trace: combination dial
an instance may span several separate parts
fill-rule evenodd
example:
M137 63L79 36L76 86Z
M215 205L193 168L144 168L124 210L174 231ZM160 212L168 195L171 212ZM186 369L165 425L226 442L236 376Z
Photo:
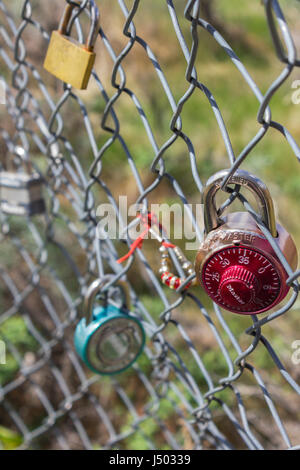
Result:
M260 313L269 309L278 302L278 298L282 296L281 288L280 275L272 259L259 251L245 246L238 246L225 248L212 254L203 266L202 273L202 284L210 297L220 306L233 312L243 314L251 314Z

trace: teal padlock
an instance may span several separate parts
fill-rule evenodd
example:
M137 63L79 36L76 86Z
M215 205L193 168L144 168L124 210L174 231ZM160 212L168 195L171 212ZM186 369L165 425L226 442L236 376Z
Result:
M145 334L144 329L140 321L129 313L130 299L126 284L120 280L112 287L117 287L121 294L121 305L117 307L109 303L107 298L105 305L94 306L97 302L97 296L102 292L104 287L110 280L110 276L106 276L102 279L95 280L88 289L85 298L84 303L85 317L77 325L74 337L75 348L78 354L87 366L93 371L102 375L112 375L120 373L129 368L138 358L144 349L145 341Z

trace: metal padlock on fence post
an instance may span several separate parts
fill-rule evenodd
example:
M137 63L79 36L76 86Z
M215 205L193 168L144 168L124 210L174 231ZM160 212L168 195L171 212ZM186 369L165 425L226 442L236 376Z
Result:
M271 245L259 228L252 216L247 212L241 212L229 213L226 217L220 218L217 213L215 198L221 187L222 182L231 170L224 170L215 174L208 181L203 196L205 228L206 237L200 247L196 258L195 269L198 281L204 288L209 296L220 306L234 313L247 314L258 314L273 308L287 295L289 287L286 283L287 274ZM230 178L227 184L233 184L246 187L254 194L260 210L262 220L270 232L292 269L296 269L297 263L297 252L295 244L289 233L280 225L275 222L273 201L265 184L255 176L243 170L238 169Z
M30 161L24 159L25 153L24 149L20 147L16 147L16 153L23 161L27 171L22 172L0 171L0 208L2 212L11 215L31 216L45 212L45 204L42 191L43 189L43 179L37 172L33 171Z
M87 88L94 64L96 55L93 50L97 36L99 27L99 12L94 0L90 0L91 6L91 27L89 35L85 44L80 43L68 35L68 26L70 22L75 5L71 3L67 5L58 30L52 33L46 56L44 63L44 68L59 79L69 84L75 88L83 90Z
M89 368L96 373L103 375L113 375L125 371L135 362L142 352L145 344L145 334L144 329L139 320L131 315L128 310L130 299L128 289L124 282L119 281L112 287L117 287L121 293L122 305L119 307L109 304L95 306L97 299L97 294L101 293L109 281L111 276L107 275L102 279L95 280L88 289L85 298L84 303L85 317L77 325L74 337L75 348L78 354Z

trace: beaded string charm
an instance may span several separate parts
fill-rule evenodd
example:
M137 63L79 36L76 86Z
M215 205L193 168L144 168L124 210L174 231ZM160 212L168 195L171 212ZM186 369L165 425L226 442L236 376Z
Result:
M177 246L170 244L166 242L162 242L159 250L161 254L161 266L159 272L161 275L161 279L162 283L171 288L176 290L184 283L187 278L195 273L192 263L186 258L181 249ZM186 278L182 278L170 272L172 262L167 248L172 248L177 259L186 275ZM186 285L185 290L197 283L196 279L194 279Z
M161 265L159 272L161 275L161 280L163 284L175 290L179 288L184 283L188 277L192 276L195 272L192 264L185 256L179 247L171 243L166 241L165 237L163 236L164 230L161 224L159 223L155 214L149 212L147 215L143 214L140 215L141 223L145 226L145 230L143 232L132 244L128 253L117 261L119 264L123 262L133 255L136 249L141 248L146 235L150 232L156 240L160 243ZM187 277L182 278L171 273L172 260L169 255L168 249L172 249L183 270ZM196 277L184 287L184 291L188 288L197 284Z

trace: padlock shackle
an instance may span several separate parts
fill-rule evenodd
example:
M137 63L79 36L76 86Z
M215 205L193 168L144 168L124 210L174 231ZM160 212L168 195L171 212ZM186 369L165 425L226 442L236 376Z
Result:
M99 11L94 1L95 0L90 0L91 12L91 27L86 41L85 46L88 51L92 51L94 47L97 37L99 28L100 16ZM80 4L77 5L73 4L67 4L64 11L61 21L59 25L58 32L63 35L67 35L68 26L70 22L74 8L80 8Z
M90 0L91 8L91 28L86 42L86 46L90 52L91 51L92 51L96 42L99 31L100 21L100 15L99 10L96 5L94 1L95 0Z
M277 238L277 233L273 201L269 191L265 184L256 176L242 169L238 169L229 179L227 184L236 184L247 188L254 195L258 205L262 220L274 238ZM218 172L208 179L203 195L204 215L205 232L208 233L222 225L223 221L220 217L218 217L215 199L217 192L221 189L221 185L224 179L231 170L229 168Z
M113 275L108 274L100 278L95 280L88 288L84 298L84 306L83 304L85 319L86 317L86 324L88 324L92 321L93 315L93 309L97 294L101 293L104 289L107 284L112 281ZM119 280L112 285L112 287L119 287L122 294L122 298L123 302L121 308L122 310L126 310L130 309L130 296L127 284L123 281Z

